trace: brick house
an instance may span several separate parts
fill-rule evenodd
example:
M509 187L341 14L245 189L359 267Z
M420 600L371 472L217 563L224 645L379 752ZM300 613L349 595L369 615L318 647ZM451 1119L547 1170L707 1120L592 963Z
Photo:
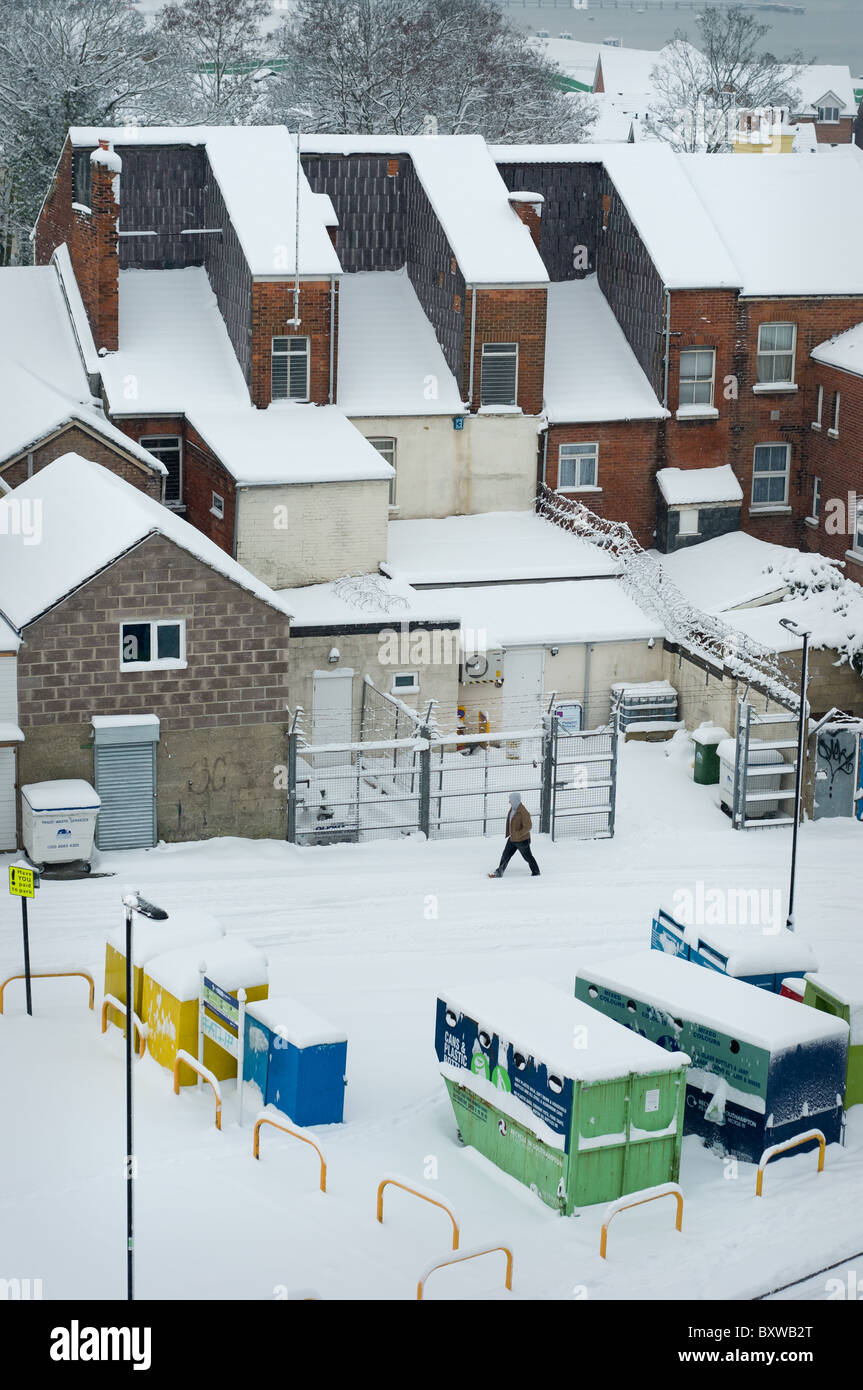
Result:
M863 479L861 475L860 442L863 437L863 323L851 329L815 347L812 352L815 399L811 414L808 467L809 507L805 522L813 537L809 548L845 564L847 578L863 583Z

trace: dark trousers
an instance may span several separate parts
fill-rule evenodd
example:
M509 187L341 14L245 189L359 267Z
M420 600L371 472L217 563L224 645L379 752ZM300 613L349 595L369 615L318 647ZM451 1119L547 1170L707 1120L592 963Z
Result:
M497 875L502 875L513 856L519 851L530 867L532 876L536 876L540 873L538 865L532 853L529 839L522 842L515 842L509 838L505 845L497 871Z

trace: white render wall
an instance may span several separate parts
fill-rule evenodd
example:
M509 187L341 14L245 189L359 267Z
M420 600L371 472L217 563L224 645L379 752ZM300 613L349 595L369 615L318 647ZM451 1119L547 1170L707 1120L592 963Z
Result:
M388 480L355 482L322 483L269 487L245 488L238 490L237 561L269 586L276 589L328 582L345 574L374 572L387 554Z
M355 417L351 421L366 438L380 437L396 439L397 502L399 519L437 518L494 511L532 510L537 491L537 418L513 414L497 416L465 416L463 430L455 430L451 416Z

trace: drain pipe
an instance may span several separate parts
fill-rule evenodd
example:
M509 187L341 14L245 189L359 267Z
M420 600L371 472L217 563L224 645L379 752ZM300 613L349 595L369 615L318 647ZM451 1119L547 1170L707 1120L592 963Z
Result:
M664 287L666 307L665 318L665 347L663 401L663 408L668 409L668 398L670 342L671 298L668 287Z
M542 483L545 488L547 485L547 461L548 437L549 431L547 423L543 435L542 477Z
M469 380L468 406L472 408L473 402L474 367L476 313L476 285L468 286L471 291L471 318L470 341Z
M331 274L330 295L330 326L329 359L329 390L328 399L330 404L334 404L334 361L336 326L335 314L336 310L336 281L335 276Z

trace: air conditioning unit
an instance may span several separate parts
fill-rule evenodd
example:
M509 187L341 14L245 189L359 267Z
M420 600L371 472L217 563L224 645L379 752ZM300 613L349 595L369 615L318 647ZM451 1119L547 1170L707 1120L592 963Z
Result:
M501 650L493 650L474 653L466 652L462 659L459 676L461 684L502 684L503 668L503 658Z

